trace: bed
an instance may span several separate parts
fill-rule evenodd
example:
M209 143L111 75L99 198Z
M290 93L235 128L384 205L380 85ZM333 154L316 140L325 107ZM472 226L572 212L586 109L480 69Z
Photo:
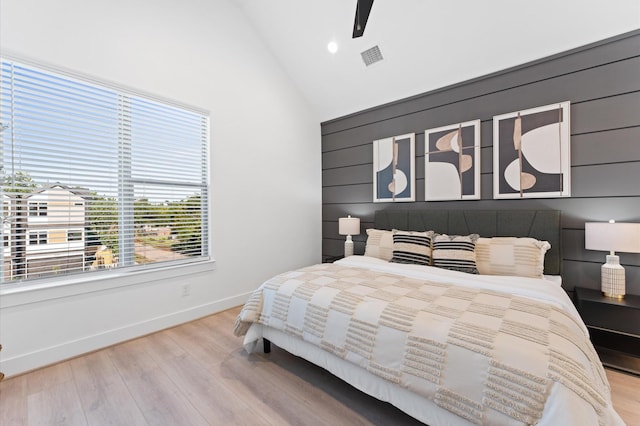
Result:
M375 227L368 231L365 255L348 257L333 263L318 264L281 274L266 281L252 295L237 318L234 333L244 337L244 346L249 353L260 349L260 342L270 342L319 366L366 393L389 403L430 426L479 424L602 425L624 424L612 407L609 387L603 367L589 340L588 331L560 283L560 212L548 210L497 211L421 210L383 210L375 213Z

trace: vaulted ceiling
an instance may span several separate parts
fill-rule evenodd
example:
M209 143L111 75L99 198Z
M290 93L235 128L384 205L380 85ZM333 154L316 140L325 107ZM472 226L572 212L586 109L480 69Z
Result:
M487 1L469 0L375 0L363 36L352 40L356 0L234 0L285 70L315 110L320 121L324 121L491 73L640 28L640 1L636 0L491 0ZM360 52L379 46L383 59L366 67ZM329 53L327 46L333 40L339 48L335 54Z

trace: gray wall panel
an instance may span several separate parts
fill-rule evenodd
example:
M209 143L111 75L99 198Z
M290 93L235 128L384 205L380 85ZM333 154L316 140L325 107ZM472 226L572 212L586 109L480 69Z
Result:
M574 287L577 286L595 289L600 289L600 275L601 263L597 262L585 262L569 261L565 260L563 264L563 287L568 290L573 290ZM567 279L567 277L571 277L571 279Z
M623 95L615 96L572 105L571 112L571 134L594 132L621 128L639 126L640 113L640 82L638 82L639 91ZM638 69L637 78L640 79L640 71Z
M633 127L593 133L580 134L572 136L571 155L573 166L578 166L633 161L640 161L640 127Z
M593 165L589 166L573 167L571 173L572 187L571 192L573 197L600 197L623 196L640 196L640 161L625 163Z
M373 179L372 164L365 164L361 165L324 170L323 169L322 178L322 182L323 186L332 186L350 184L372 183Z
M569 292L577 285L595 288L600 286L600 269L605 253L584 250L584 221L605 221L609 219L640 222L640 30L488 76L441 89L344 117L322 124L323 176L323 255L342 254L344 237L337 235L337 218L350 214L361 218L362 233L356 237L356 252L363 253L366 236L364 230L373 224L373 211L380 209L530 209L547 208L563 210L563 286ZM493 200L493 116L566 100L571 101L571 198ZM424 202L424 130L473 119L481 119L481 200ZM416 203L372 203L372 140L416 132ZM619 253L627 272L627 292L640 294L640 254Z
M481 150L481 173L488 174L492 173L493 169L493 146L483 147Z
M493 144L493 122L492 118L483 119L481 122L481 148L492 148Z
M366 144L349 148L339 149L332 151L324 152L322 155L322 162L323 170L332 168L349 166L357 164L372 163L373 159L373 152L370 140Z
M625 269L626 289L627 294L636 294L636 295L640 294L640 267L626 265L623 263Z
M576 261L588 261L595 262L599 261L602 257L597 251L585 250L584 229L564 229L562 235L563 247L562 247L564 259Z
M548 200L550 202L548 207L563 210L563 228L568 229L584 229L584 225L585 221L607 221L611 219L618 221L625 221L640 222L640 197L609 197L605 198L577 198Z
M484 199L493 199L493 174L481 174L481 197ZM494 206L490 208L495 208Z
M323 197L323 203L370 203L373 195L373 184L362 184L360 185L337 186L329 187L323 187L322 191Z

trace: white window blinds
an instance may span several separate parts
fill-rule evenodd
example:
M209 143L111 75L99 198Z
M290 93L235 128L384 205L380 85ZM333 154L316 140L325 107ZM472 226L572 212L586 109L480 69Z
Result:
M113 268L208 260L208 143L209 119L207 115L115 89L7 60L2 60L0 92L1 151L4 247L0 261L0 280L4 282Z

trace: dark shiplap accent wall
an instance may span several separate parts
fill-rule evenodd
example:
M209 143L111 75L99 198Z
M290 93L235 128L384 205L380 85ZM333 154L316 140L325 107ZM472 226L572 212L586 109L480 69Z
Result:
M322 123L323 247L323 256L342 255L344 238L338 234L337 219L348 214L361 218L361 234L354 237L356 254L363 254L366 237L364 230L373 226L374 211L380 209L533 209L546 208L562 210L563 287L571 292L576 285L598 289L600 285L600 267L607 253L584 250L584 222L609 220L640 222L640 30L619 36L497 73ZM571 102L571 198L494 200L492 190L492 117L496 115L555 103L567 100ZM481 119L481 182L482 200L424 202L424 130L474 119ZM373 203L372 140L416 132L416 203ZM621 262L626 267L627 293L640 294L640 254L619 253Z

